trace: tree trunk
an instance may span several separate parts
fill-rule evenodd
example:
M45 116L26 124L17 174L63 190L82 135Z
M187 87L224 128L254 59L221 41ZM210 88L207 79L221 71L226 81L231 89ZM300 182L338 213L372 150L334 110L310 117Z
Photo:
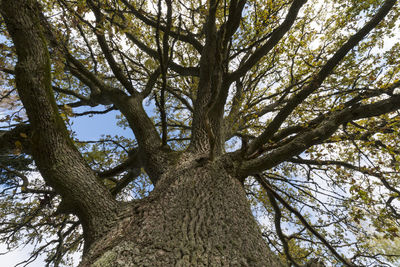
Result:
M221 159L212 162L198 153L208 149L198 149L195 154L185 153L178 158L174 157L180 152L170 152L171 157L165 163L160 151L153 153L147 153L144 162L145 168L155 186L149 197L127 204L117 203L83 159L74 145L59 114L51 89L50 60L39 18L39 7L35 0L23 0L13 1L1 0L0 10L5 18L9 32L16 46L18 61L16 68L16 77L18 92L29 117L32 129L32 144L33 156L45 181L54 188L71 207L70 211L76 214L82 223L85 247L81 266L253 266L280 266L279 262L267 247L253 217L242 186L238 179L232 174L234 167ZM156 143L150 145L138 138L140 144L152 147L157 146L158 139L148 139ZM134 131L138 135L153 135L148 131ZM138 116L137 111L143 115L144 111L136 109L129 112ZM139 104L128 102L132 107Z
M281 266L278 259L271 253L263 239L257 224L253 217L241 183L227 172L228 168L217 162L208 162L201 164L195 160L185 159L173 169L164 174L154 190L147 199L138 201L131 204L119 225L103 238L94 243L84 256L80 266L201 266Z

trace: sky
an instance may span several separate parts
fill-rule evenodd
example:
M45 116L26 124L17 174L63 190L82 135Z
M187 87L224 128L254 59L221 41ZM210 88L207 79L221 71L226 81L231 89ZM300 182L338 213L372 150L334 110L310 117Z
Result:
M26 246L26 247L18 249L15 250L5 255L0 255L0 266L5 267L10 267L14 266L18 263L29 258L29 254L32 248L30 246ZM30 265L28 266L30 267L43 267L44 265L44 261L45 257L43 257L39 259L34 263ZM2 244L0 244L0 253L7 251L7 249L6 245Z
M99 139L101 135L112 135L110 136L118 135L122 135L126 137L133 137L132 131L128 129L125 130L120 127L116 127L116 116L120 113L116 111L112 111L106 114L98 114L91 116L93 117L85 116L70 118L73 123L71 127L74 132L76 133L78 138L85 141ZM73 111L78 111L77 109Z

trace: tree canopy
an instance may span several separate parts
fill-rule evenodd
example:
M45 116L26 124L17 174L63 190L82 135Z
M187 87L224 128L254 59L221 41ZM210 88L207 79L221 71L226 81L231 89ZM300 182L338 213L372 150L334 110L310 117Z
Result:
M96 203L82 202L82 210L76 211L69 206L66 195L82 196L90 182L62 177L74 171L73 158L83 158L82 165L89 166L98 181L98 197L108 191L119 203L147 197L164 173L163 162L173 162L182 152L195 151L205 162L229 157L237 177L243 185L266 242L283 262L297 266L318 258L328 266L388 266L399 263L400 221L400 80L399 4L394 0L326 0L211 0L207 1L179 0L57 0L27 1L39 33L35 36L44 42L51 71L51 87L46 92L56 100L47 105L39 95L25 93L23 79L15 81L19 73L30 74L19 62L29 51L29 36L17 36L19 29L7 3L1 2L0 41L0 128L0 241L11 249L28 244L34 244L32 256L23 263L29 263L41 254L47 254L48 265L69 264L69 256L83 248L82 215L86 205L95 212ZM114 125L103 125L131 129L135 137L103 135L99 140L82 140L74 131L73 122L76 117L94 116L118 111ZM39 137L36 133L54 128L54 132ZM61 156L70 155L67 160L58 160ZM109 211L113 210L116 204L109 204ZM89 232L95 238L98 232Z

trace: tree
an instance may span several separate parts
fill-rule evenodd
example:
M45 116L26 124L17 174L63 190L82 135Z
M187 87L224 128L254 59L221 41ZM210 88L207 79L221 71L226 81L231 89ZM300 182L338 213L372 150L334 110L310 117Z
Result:
M399 241L399 127L400 121L399 42L388 47L384 42L395 35L399 10L395 0L347 1L263 1L251 0L211 1L45 0L2 0L0 8L3 19L1 25L3 43L1 55L2 86L1 105L10 108L1 121L9 124L0 132L2 192L1 240L12 247L31 242L37 245L28 263L42 253L48 253L48 265L69 264L66 255L83 247L81 266L281 266L332 266L387 265L400 256L372 248L376 238ZM77 117L115 111L120 112L118 124L133 131L134 139L106 136L98 141L81 142L70 128L70 119ZM253 214L270 219L257 224ZM40 173L38 178L29 176L35 169Z

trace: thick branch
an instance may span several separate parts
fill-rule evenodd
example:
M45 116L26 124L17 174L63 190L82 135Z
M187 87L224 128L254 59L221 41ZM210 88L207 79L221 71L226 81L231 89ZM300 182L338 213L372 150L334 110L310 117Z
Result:
M370 170L366 168L355 166L347 162L340 161L336 160L310 160L299 158L293 158L288 161L299 164L315 165L319 166L334 165L340 166L363 173L367 175L371 175L377 177L387 189L394 193L397 193L400 197L400 191L396 188L389 184L389 183L382 174L372 170Z
M269 169L301 153L313 145L321 143L328 138L343 124L355 120L377 116L400 109L400 95L395 95L390 98L385 100L379 101L375 103L350 107L332 114L325 119L313 128L305 132L301 132L296 136L291 141L275 150L259 158L243 162L241 169L239 172L242 176L258 173L264 170Z
M150 74L148 81L146 84L145 88L141 93L143 99L147 97L152 91L161 73L161 69L159 68L157 68L154 72Z
M289 31L296 19L299 11L302 6L308 1L304 0L294 0L284 21L280 26L273 31L270 37L266 43L259 48L243 63L239 69L229 75L228 80L232 82L236 80L240 77L247 73L260 59L270 52L288 31Z
M30 121L32 132L32 153L39 170L48 184L54 188L73 209L74 213L81 219L87 245L96 238L104 234L107 230L107 221L116 217L118 205L104 186L100 184L95 174L88 166L75 147L70 138L64 123L58 113L58 109L52 92L50 68L50 59L43 33L39 20L39 5L32 0L18 0L12 1L2 0L1 5L1 11L15 46L18 57L18 61L15 68L17 89Z
M104 33L101 28L101 27L105 26L101 23L103 20L103 16L99 7L93 1L89 0L88 3L90 7L94 13L96 18L96 26L98 28L94 31L101 49L112 71L119 82L123 85L126 90L132 94L138 93L133 87L131 83L125 75L119 65L114 58L105 38Z
M81 62L68 52L68 49L58 42L57 38L53 35L53 30L47 22L43 21L46 31L46 36L51 42L52 46L61 50L66 56L68 66L72 74L92 90L92 94L91 98L95 101L101 101L105 100L114 104L126 118L138 142L139 148L143 153L142 155L145 168L154 184L162 172L161 164L165 162L162 156L157 157L156 152L161 146L161 140L155 126L144 109L142 104L145 94L136 94L133 96L129 96L124 92L105 83L97 76L87 69ZM150 77L148 88L156 81L157 73ZM145 89L146 94L150 89Z
M387 0L374 17L345 43L325 64L309 84L292 98L288 102L280 111L261 135L254 140L250 145L248 153L251 154L255 151L270 139L296 107L302 103L307 97L320 87L322 83L331 72L340 62L352 48L353 48L370 32L382 21L389 12L397 0Z

